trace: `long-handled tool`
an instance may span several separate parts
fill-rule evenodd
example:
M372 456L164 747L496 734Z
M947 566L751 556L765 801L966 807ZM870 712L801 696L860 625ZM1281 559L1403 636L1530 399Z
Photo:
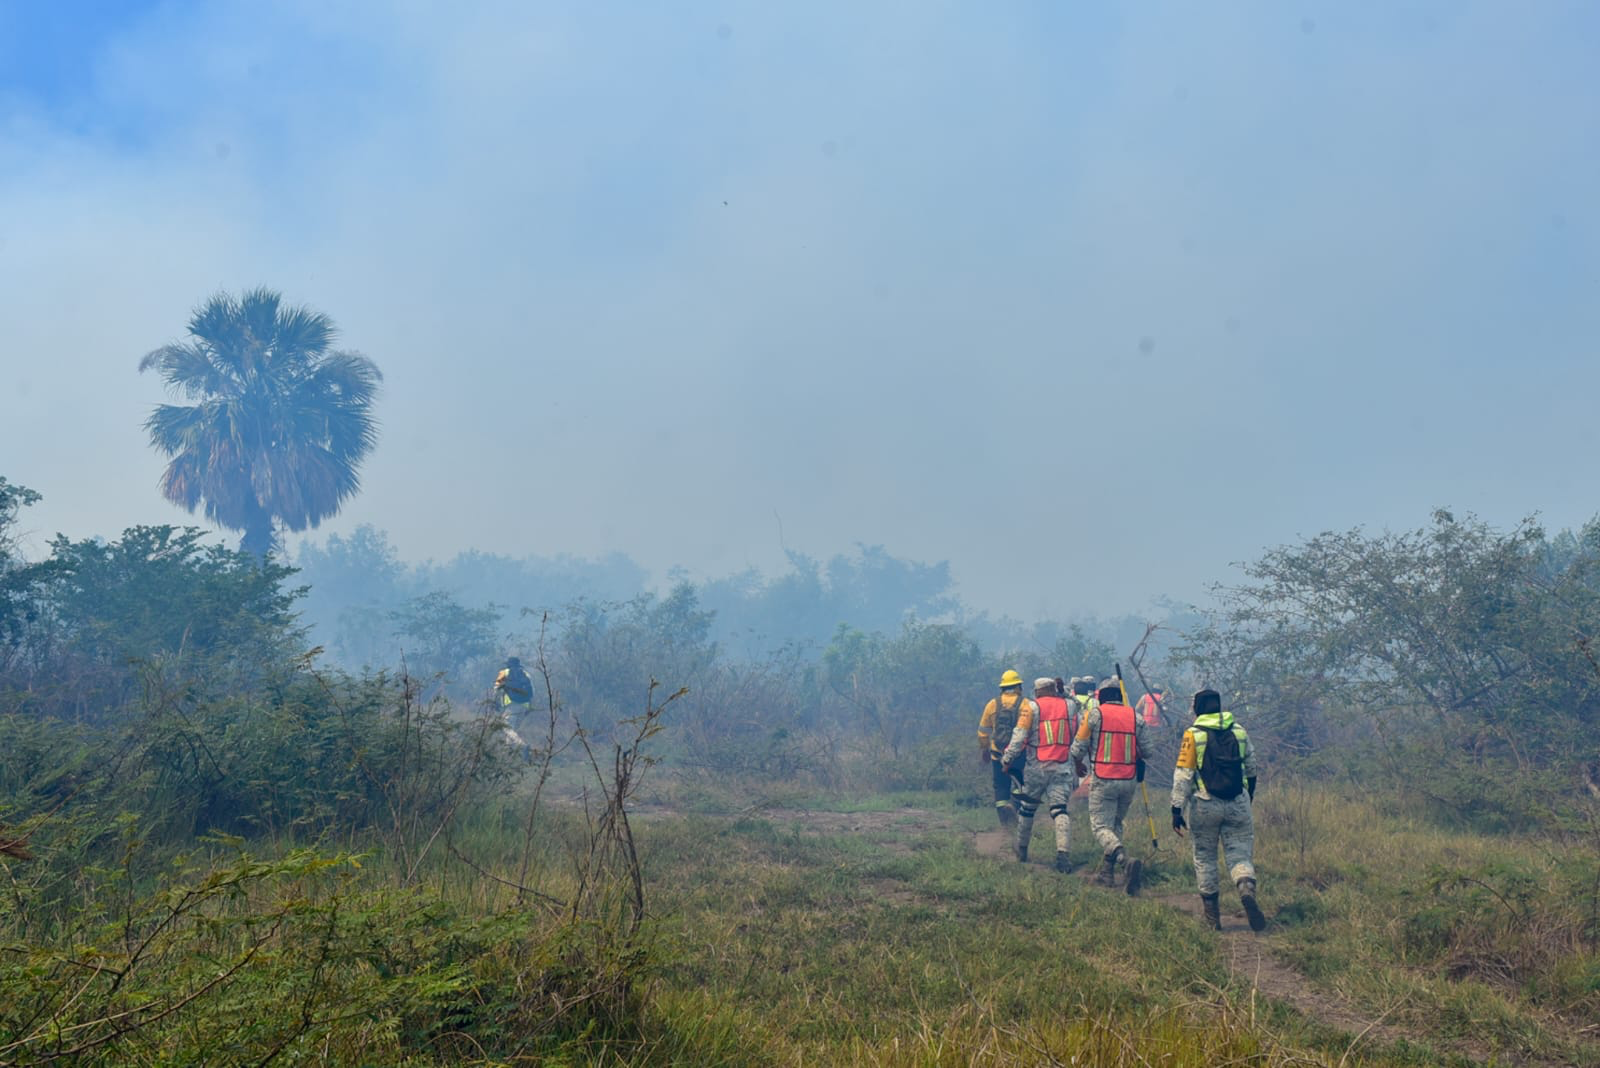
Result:
M1150 832L1152 845L1152 854L1159 849L1159 844L1148 798L1147 786L1141 778L1139 786ZM1128 699L1125 683L1123 682L1120 661L1115 667L1123 704L1131 708ZM1143 754L1139 754L1138 760L1143 760Z

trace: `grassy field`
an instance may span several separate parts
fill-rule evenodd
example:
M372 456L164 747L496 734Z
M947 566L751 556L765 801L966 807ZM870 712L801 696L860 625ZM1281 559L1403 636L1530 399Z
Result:
M1300 787L1260 799L1258 861L1271 929L1257 938L1232 916L1222 936L1204 931L1192 914L1192 867L1166 832L1139 900L1012 859L987 810L932 796L905 798L898 809L876 800L771 811L735 819L659 814L648 823L653 898L665 947L656 1003L666 1020L738 1021L738 1037L717 1053L724 1063L996 1064L1436 1063L1597 1063L1594 954L1573 889L1595 876L1594 857L1555 851L1551 843L1447 835L1392 817L1335 789ZM1074 852L1083 872L1096 855L1081 814L1075 819ZM1034 855L1049 859L1048 829L1040 821ZM1149 837L1139 808L1129 844Z
M1600 961L1595 948L1599 860L1592 840L1448 834L1410 816L1394 798L1364 797L1344 784L1267 783L1257 804L1259 870L1269 930L1252 936L1225 893L1225 932L1200 927L1186 846L1163 829L1139 899L1088 882L1096 854L1079 801L1074 814L1075 875L1053 872L1048 822L1036 826L1035 863L1017 864L977 793L822 793L676 781L659 768L627 820L639 864L621 863L601 809L585 809L557 780L532 826L518 794L461 815L405 877L393 843L350 841L348 853L222 840L145 867L130 832L126 865L76 872L73 908L47 913L49 848L29 863L7 862L12 892L0 917L7 1011L0 1026L0 1063L140 1063L882 1065L1126 1065L1600 1064ZM1137 854L1149 851L1143 813L1136 805L1127 838Z

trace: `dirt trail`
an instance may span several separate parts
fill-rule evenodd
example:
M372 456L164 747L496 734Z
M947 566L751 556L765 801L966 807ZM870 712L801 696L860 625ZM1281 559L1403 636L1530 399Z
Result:
M1463 1043L1448 1044L1411 1034L1384 1021L1383 1015L1366 1012L1342 997L1317 989L1305 976L1272 956L1271 928L1260 936L1250 931L1241 909L1229 913L1226 900L1219 934L1231 976L1247 981L1253 992L1291 1006L1302 1015L1352 1035L1351 1049L1358 1052L1365 1046L1401 1041L1421 1042L1476 1061L1487 1061L1494 1053L1485 1046ZM983 856L1014 863L1014 832L997 830L974 833L975 850ZM1197 924L1202 922L1200 898L1194 893L1143 894L1141 899L1156 901L1193 916ZM1561 1062L1509 1060L1502 1054L1498 1064L1554 1065ZM1094 876L1093 866L1087 865L1072 874L1088 883ZM1030 865L1049 866L1054 855L1029 860ZM1120 884L1116 890L1106 892L1123 893Z
M1444 1042L1435 1037L1412 1034L1339 995L1316 987L1309 979L1273 955L1274 936L1271 928L1259 935L1250 931L1235 898L1230 906L1225 893L1222 929L1218 934L1231 975L1249 983L1251 991L1290 1006L1304 1016L1351 1035L1351 1051L1404 1040L1424 1044L1475 1061L1558 1068L1567 1062L1520 1057L1471 1042ZM855 812L764 808L758 817L825 834L849 833L869 837L892 852L910 851L908 836L957 832L957 825L941 814L916 808ZM975 851L982 856L1014 864L1014 831L996 829L971 833ZM1194 917L1200 923L1200 903L1197 894L1172 892L1143 894L1143 900L1155 901ZM1036 838L1031 865L1048 871L1055 857L1042 840ZM1070 876L1090 883L1094 874L1093 865L1083 865ZM672 811L645 806L645 814L666 814Z
M1271 955L1271 935L1251 933L1241 908L1230 914L1225 903L1220 938L1225 951L1230 975L1247 980L1253 990L1269 998L1289 1004L1302 1014L1355 1036L1352 1049L1372 1042L1391 1043L1404 1039L1419 1041L1417 1037L1385 1022L1382 1014L1367 1013L1343 998L1315 989L1307 978ZM1197 923L1203 922L1201 904L1197 894L1171 893L1148 897L1194 917ZM1477 1060L1486 1060L1492 1053L1486 1048L1457 1046L1450 1051ZM1438 1045L1437 1040L1429 1039L1429 1044Z

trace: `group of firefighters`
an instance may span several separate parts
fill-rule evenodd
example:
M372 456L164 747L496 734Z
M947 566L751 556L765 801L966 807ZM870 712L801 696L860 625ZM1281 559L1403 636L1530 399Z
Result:
M980 759L992 767L996 812L1002 829L1016 828L1016 859L1027 862L1037 808L1046 804L1054 827L1056 872L1071 872L1069 802L1080 782L1087 780L1089 825L1103 856L1095 878L1103 885L1114 886L1120 868L1127 894L1139 893L1143 861L1129 856L1122 842L1123 822L1144 782L1146 759L1157 736L1165 732L1163 689L1157 685L1133 708L1120 677L1037 678L1032 700L1023 695L1023 678L1013 669L1000 678L1000 693L985 705L978 726ZM1252 806L1257 777L1248 737L1213 689L1202 689L1192 697L1193 722L1181 736L1171 790L1171 825L1178 836L1191 835L1198 888L1207 925L1220 930L1219 844L1251 929L1260 932L1266 921L1256 899Z
M1166 729L1163 688L1155 685L1133 708L1120 677L1037 678L1032 700L1023 695L1023 678L1013 669L1001 676L999 694L983 708L978 728L980 759L992 766L995 807L1002 829L1015 828L1015 855L1026 863L1037 810L1046 804L1054 827L1055 871L1071 872L1069 803L1081 781L1087 781L1089 825L1103 856L1096 881L1112 887L1121 868L1127 894L1139 893L1143 861L1129 856L1122 842L1124 820L1145 779L1146 756ZM1266 923L1256 899L1252 805L1257 781L1255 763L1246 732L1222 706L1217 691L1203 688L1192 697L1193 723L1182 733L1171 788L1171 826L1180 837L1189 831L1204 917L1209 926L1220 930L1218 849L1219 844L1252 930L1261 931ZM530 707L534 682L516 657L509 657L493 686L513 744L526 751L527 746L510 728L512 718Z

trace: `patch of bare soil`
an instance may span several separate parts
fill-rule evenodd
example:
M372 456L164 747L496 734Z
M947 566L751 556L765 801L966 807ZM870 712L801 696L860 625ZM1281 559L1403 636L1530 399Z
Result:
M796 827L804 831L826 834L847 834L868 838L888 852L906 855L912 851L911 842L931 831L949 828L951 824L946 818L927 810L909 807L900 809L876 811L844 812L798 809L762 809L757 814L760 818L776 824Z
M852 812L772 807L755 807L743 812L725 814L726 818L748 817L766 821L778 826L818 834L859 836L869 839L887 852L910 855L914 841L933 832L947 832L954 826L948 818L925 809L910 807L897 809ZM671 805L643 802L630 809L635 817L643 819L678 817L681 813Z
M990 831L977 832L974 836L975 847L979 855L995 859L1014 861L1014 849L1015 835L1013 831L998 828Z
M977 832L973 835L975 848L979 855L1014 864L1018 863L1015 858L1015 829L996 829L988 831ZM1055 855L1052 836L1036 834L1030 845L1030 857L1026 865L1053 869ZM1075 870L1072 874L1084 877L1092 876L1094 870L1092 864Z

